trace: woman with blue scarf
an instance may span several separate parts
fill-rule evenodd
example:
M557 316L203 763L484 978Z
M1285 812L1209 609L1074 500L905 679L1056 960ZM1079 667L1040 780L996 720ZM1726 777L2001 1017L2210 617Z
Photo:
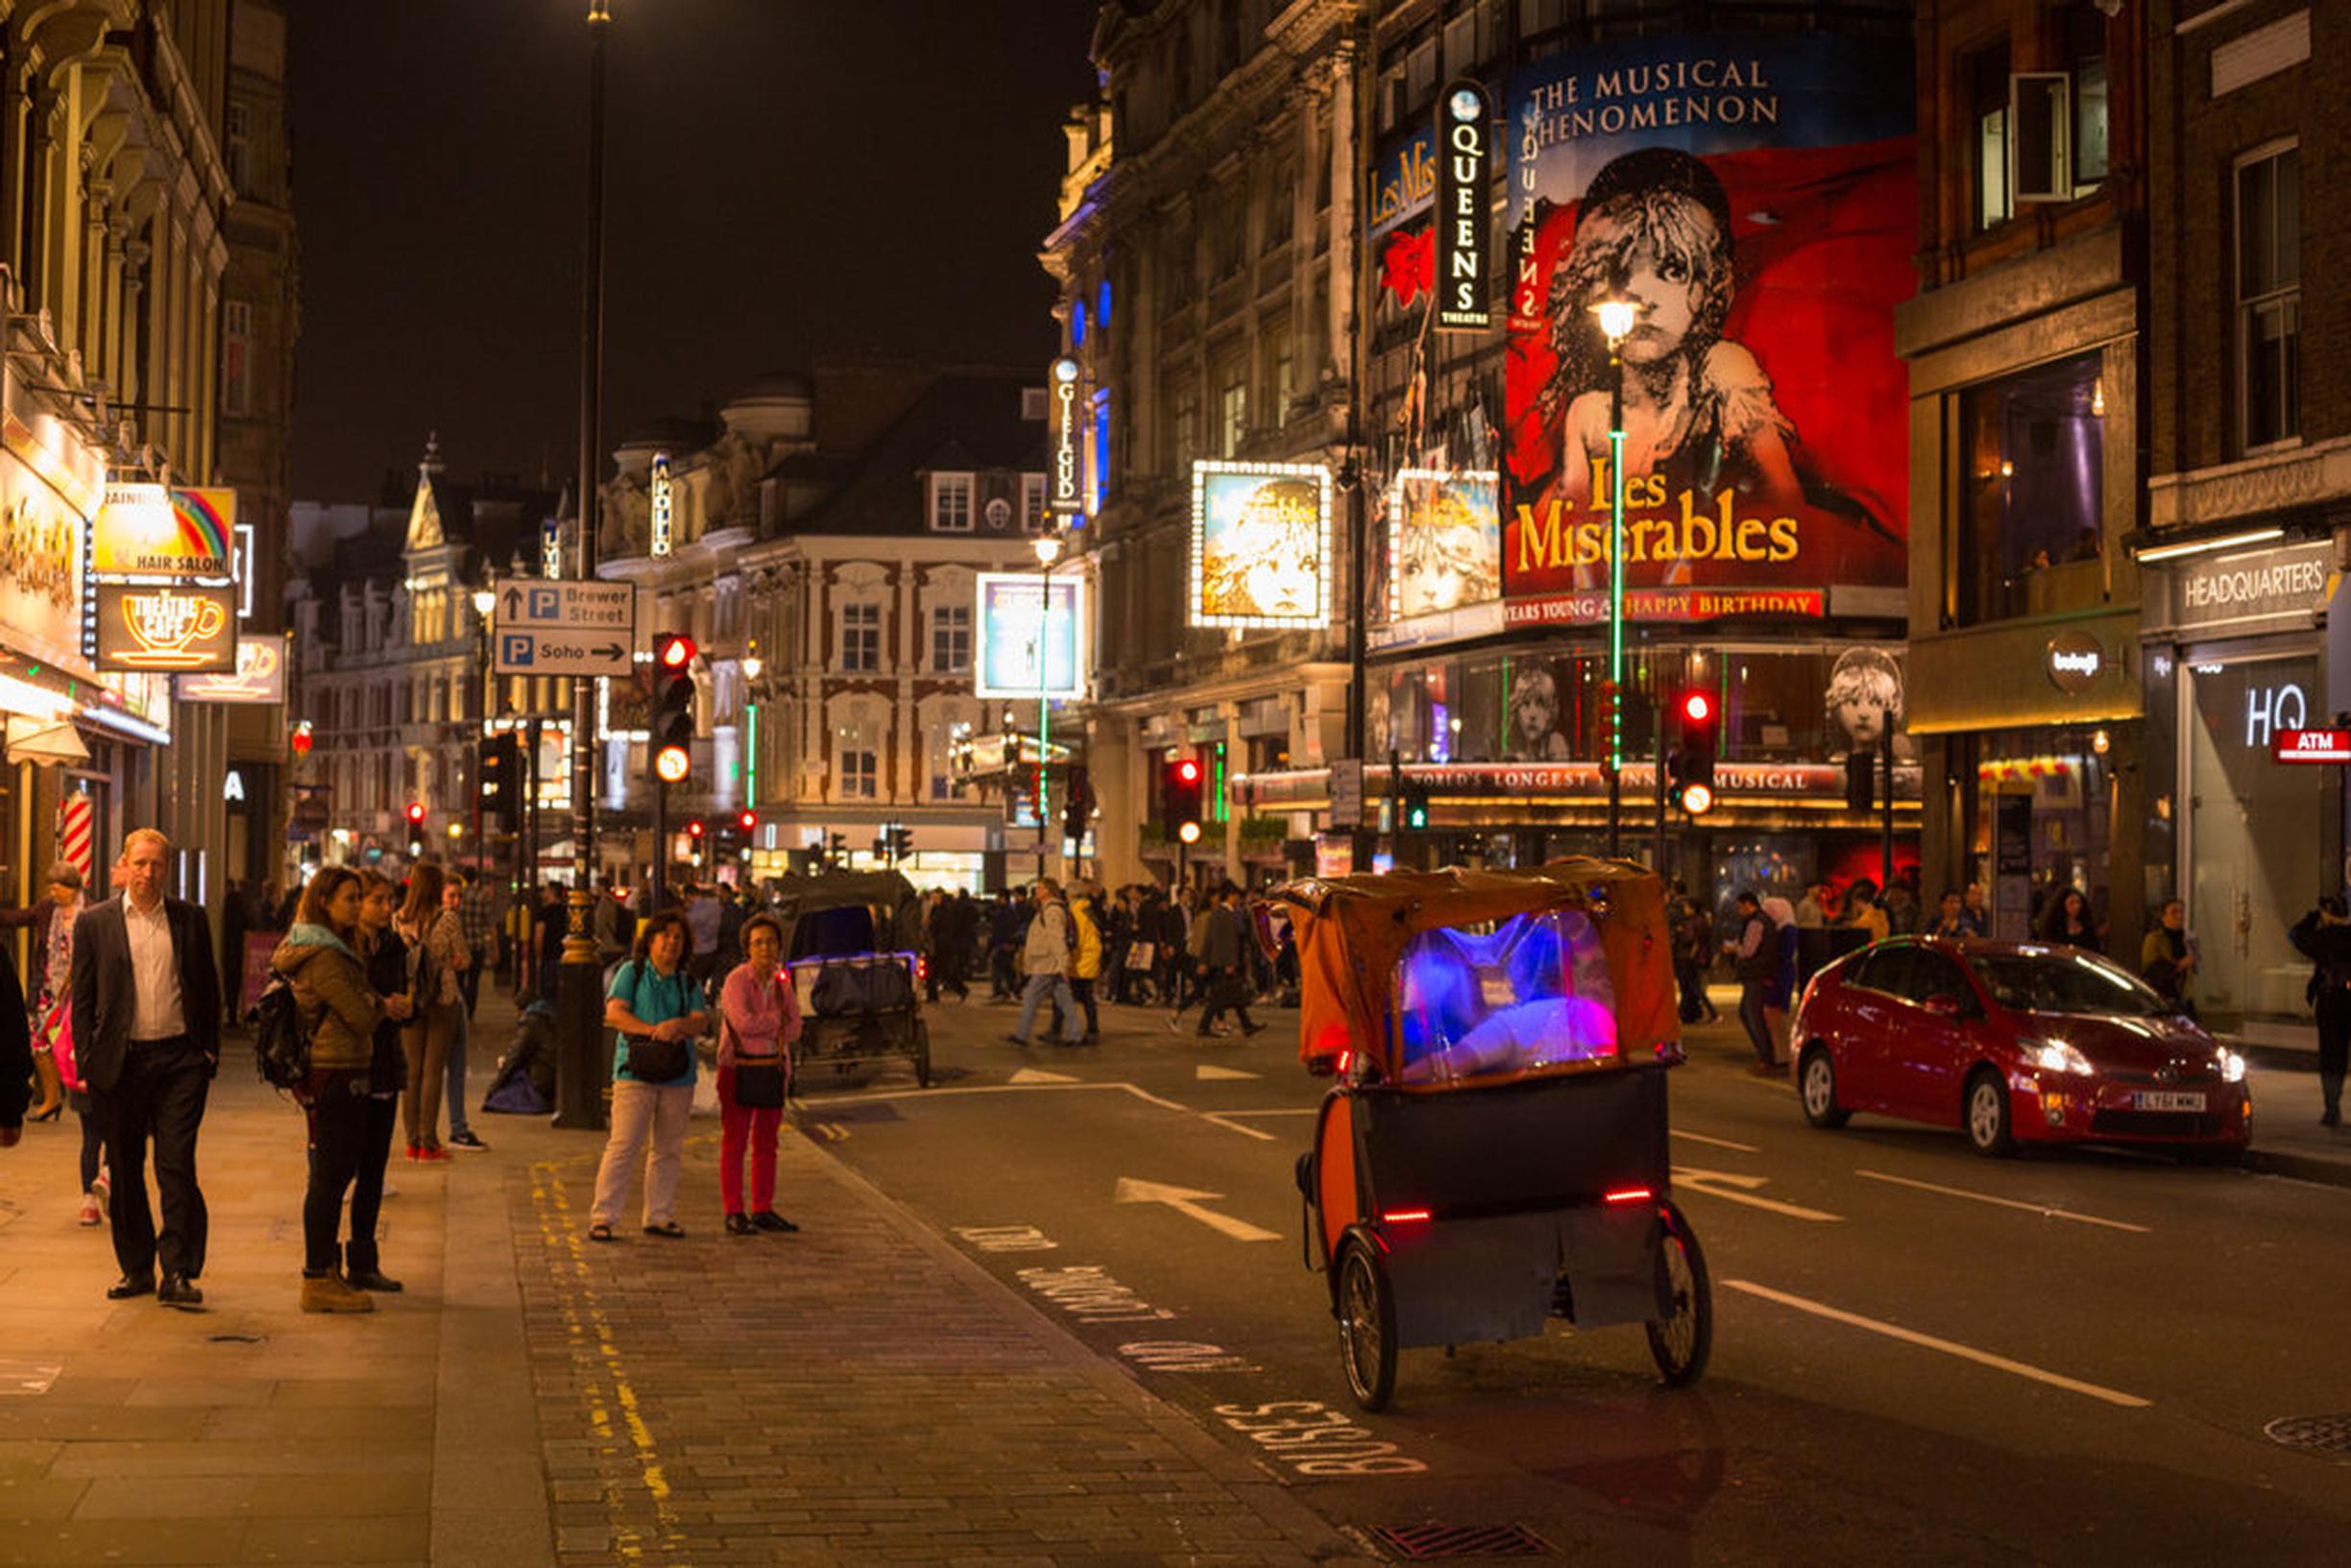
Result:
M306 1110L309 1128L309 1179L303 1206L304 1258L301 1305L305 1313L356 1313L373 1311L373 1299L345 1279L338 1239L345 1194L357 1175L378 1103L368 1095L376 1031L386 1011L356 951L364 890L360 875L343 866L319 870L303 891L295 924L271 959L272 971L288 978L308 1029L312 1057L311 1077L298 1096Z

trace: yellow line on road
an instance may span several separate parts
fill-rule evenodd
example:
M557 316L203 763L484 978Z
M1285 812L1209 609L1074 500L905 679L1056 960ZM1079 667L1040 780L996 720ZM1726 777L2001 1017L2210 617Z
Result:
M2130 1410L2151 1408L2151 1401L2049 1371L1988 1352L1742 1280L1731 1279L1722 1282L1727 1288L1818 1316L1872 1332Z
M2022 1211L2039 1216L2141 1234L2150 1234L2150 1227L2078 1213L2033 1202L2011 1199L1967 1190L1930 1183L1870 1170L1856 1170L1854 1174L1864 1178Z

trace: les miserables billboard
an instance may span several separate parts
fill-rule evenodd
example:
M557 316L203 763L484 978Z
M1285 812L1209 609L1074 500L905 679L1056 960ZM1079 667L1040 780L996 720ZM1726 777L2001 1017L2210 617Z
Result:
M1587 625L1607 619L1615 432L1622 431L1626 617L1644 621L1828 615L1840 596L1883 607L1885 595L1850 596L1850 590L1900 588L1906 571L1907 388L1893 341L1893 308L1913 292L1916 215L1910 54L1905 47L1829 37L1705 36L1634 40L1567 52L1518 74L1509 91L1511 316L1505 378L1506 453L1502 480L1504 593L1510 625ZM1634 325L1621 343L1621 424L1614 414L1618 376L1596 305L1629 302Z

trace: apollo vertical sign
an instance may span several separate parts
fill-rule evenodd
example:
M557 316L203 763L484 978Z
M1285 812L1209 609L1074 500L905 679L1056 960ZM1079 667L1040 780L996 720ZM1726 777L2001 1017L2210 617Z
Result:
M1074 358L1063 356L1052 362L1048 388L1052 468L1048 488L1048 509L1055 519L1072 518L1083 512L1083 411L1079 366Z
M673 550L673 495L670 457L665 452L656 452L651 461L649 483L649 554L655 558L668 557Z
M1446 329L1484 329L1491 325L1489 298L1491 256L1489 237L1491 115L1488 94L1481 84L1465 78L1449 84L1437 102L1439 174L1434 225L1437 324Z

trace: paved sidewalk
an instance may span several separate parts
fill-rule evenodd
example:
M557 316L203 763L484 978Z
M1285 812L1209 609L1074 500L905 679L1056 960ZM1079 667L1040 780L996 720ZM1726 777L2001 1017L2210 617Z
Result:
M1035 1562L1302 1562L1354 1552L1255 1465L1148 1394L800 1136L783 1137L779 1207L806 1227L798 1236L728 1238L719 1227L715 1119L694 1121L679 1206L688 1240L656 1240L628 1225L611 1247L583 1240L599 1138L504 1116L473 1118L494 1149L436 1168L395 1160L383 1228L384 1266L409 1287L367 1317L303 1316L297 1309L303 1151L300 1115L257 1083L233 1041L206 1122L201 1163L213 1223L204 1314L102 1299L115 1270L104 1233L76 1227L71 1117L0 1153L0 1564L423 1563L533 1568L548 1564L1013 1560ZM485 996L473 1037L475 1103L513 1013Z

